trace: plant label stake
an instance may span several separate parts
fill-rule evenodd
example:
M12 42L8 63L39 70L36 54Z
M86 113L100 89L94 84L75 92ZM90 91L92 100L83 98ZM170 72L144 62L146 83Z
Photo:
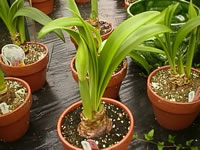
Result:
M86 141L90 144L90 145L92 149L93 150L99 150L99 149L95 141L90 139Z
M95 141L93 140L88 140L86 141L82 141L81 143L82 145L84 150L99 150L99 149Z
M9 112L9 106L4 102L0 104L0 109L3 115L4 114L5 114Z
M188 95L188 102L192 102L195 96L195 92L193 91L191 91Z
M92 150L90 145L87 141L83 141L81 142L83 149L84 150Z
M195 101L200 100L200 87L199 87L196 92L194 96L193 101Z
M24 50L20 47L14 44L9 44L5 45L2 49L2 58L5 64L12 66L24 66L24 61L25 55Z

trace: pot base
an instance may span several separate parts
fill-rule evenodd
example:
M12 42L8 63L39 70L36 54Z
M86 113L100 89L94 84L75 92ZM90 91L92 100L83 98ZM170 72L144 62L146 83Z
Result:
M53 9L54 0L32 0L32 7L34 7L40 10L46 14L48 14L52 13Z
M175 131L184 129L190 126L198 114L199 113L185 114L175 114L163 111L156 107L153 107L154 115L155 113L155 118L160 125L165 128L170 130L174 130Z

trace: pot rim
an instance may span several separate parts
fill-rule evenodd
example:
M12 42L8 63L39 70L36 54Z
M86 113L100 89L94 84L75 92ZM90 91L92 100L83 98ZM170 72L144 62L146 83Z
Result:
M127 138L133 134L134 123L134 119L132 114L128 107L124 104L120 102L113 99L103 97L102 100L108 103L109 103L119 106L117 107L121 107L128 116L130 121L130 126L128 131L125 137L120 141L118 143L104 149L102 150L110 150L110 149L118 147L120 144L124 142ZM72 148L77 150L81 150L81 149L76 147L71 144L66 140L64 138L62 135L61 131L61 127L60 129L63 119L68 112L70 112L70 110L77 106L77 108L80 104L81 106L82 101L81 100L77 102L76 102L71 105L66 109L65 110L65 111L61 113L57 122L57 133L59 137L63 144L64 142L66 146L67 145Z
M161 67L156 69L149 74L147 81L147 89L157 97L164 102L178 105L192 105L200 102L200 100L196 101L188 102L176 102L170 101L160 96L152 90L150 83L151 83L152 76L153 76L158 72L161 70L166 70L170 68L170 67L168 64L167 66L163 66ZM200 75L200 71L194 68L191 69L196 72Z
M25 65L26 66L10 66L4 63L2 59L1 54L0 55L0 64L2 64L2 65L7 67L10 68L16 68L16 69L20 68L24 68L35 65L36 64L37 64L45 59L48 55L48 48L45 44L38 42L34 42L30 41L32 42L27 42L25 43L30 43L30 44L34 43L40 45L45 48L46 52L43 58L33 63Z
M27 90L27 95L25 100L22 104L12 111L2 115L0 115L0 118L5 117L16 112L24 106L29 100L31 96L31 91L30 87L27 82L19 78L13 77L5 77L5 80L13 80L18 82L22 84Z
M133 4L134 5L138 3L140 3L145 1L147 0L138 0L134 2L135 3L130 4L128 8L127 7L127 11L128 15L132 17L133 16L134 16L131 12L130 10L132 6L133 8ZM188 1L180 0L173 0L179 2L179 3L183 3L188 4L189 7L189 2ZM192 4L196 7L194 8L198 11L198 15L200 13L200 9L194 4ZM185 23L174 23L171 25L183 24ZM168 0L170 1L172 0Z

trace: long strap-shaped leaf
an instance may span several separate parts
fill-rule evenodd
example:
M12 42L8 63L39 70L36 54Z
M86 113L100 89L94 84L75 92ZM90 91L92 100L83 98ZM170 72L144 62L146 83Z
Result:
M116 52L107 70L105 70L106 72L105 76L101 75L101 79L103 82L103 83L100 87L101 89L99 93L101 97L109 80L110 80L111 75L115 70L120 63L125 57L126 56L140 44L151 37L152 37L158 34L166 32L170 32L171 30L167 27L163 25L155 24L146 24L148 25L144 25L136 30L135 32L132 32L126 40L124 40L123 44ZM99 67L103 67L105 66L101 66Z
M153 47L142 45L140 45L135 48L133 49L135 50L142 51L155 53L164 54L165 56L165 52L163 50Z
M145 58L141 56L137 53L134 51L133 51L129 53L129 56L133 57L131 58L133 59L142 65L147 72L148 74L150 71L150 67L148 63Z
M13 21L13 18L16 13L18 9L18 6L20 1L14 1L9 10L7 13L8 13L8 19L7 17L8 21L9 25L10 25L11 29L8 30L12 33L10 34L14 34L18 31L16 31L17 26L16 28L17 24L17 20L15 21Z
M152 19L160 14L159 12L151 11L149 12L145 12L141 14L134 16L128 19L119 25L117 29L116 28L112 34L111 34L107 40L107 41L101 52L101 54L99 60L99 67L102 76L100 77L100 81L99 85L101 86L106 73L111 62L116 52L127 37L133 32L138 29L141 25L145 24ZM107 53L109 53L110 56L108 57ZM120 38L117 39L116 37L119 37L120 34Z
M0 15L2 19L6 25L7 27L8 22L8 18L9 6L7 0L5 1L6 0L1 0L0 3L0 14L2 15Z
M77 6L75 2L75 0L66 0L68 8L70 8L71 13L72 11L73 16L77 16L77 15L81 16L81 15Z
M165 18L165 22L164 22L166 26L170 27L169 28L171 27L172 19L176 10L179 5L179 3L174 4L176 5L170 5L167 9L166 13L164 14L167 15L163 18ZM172 55L173 51L172 53L171 39L170 34L172 33L168 33L168 32L164 34L166 36L164 36L166 43L165 41L167 49L167 50L169 54L170 57L172 57Z
M186 66L186 73L187 77L190 77L191 75L191 71L192 63L196 47L197 37L198 37L200 36L196 34L198 34L197 32L197 28L195 28L192 32L190 37L188 51L187 49ZM189 14L189 18L193 18L197 17L197 13L193 6L192 0L190 2L188 14Z
M41 24L44 25L48 24L48 23L53 20L48 16L43 13L39 10L35 8L31 7L25 7L20 9L19 9L15 15L13 19L15 19L20 16L23 16L28 17ZM64 36L61 31L57 30L53 31L64 41ZM41 17L38 17L39 16Z
M12 24L9 23L9 15L8 17L9 8L8 1L6 0L0 0L0 17L3 21L7 27L10 33L11 30L12 32Z
M175 57L177 50L178 50L181 43L186 36L193 30L200 25L200 16L196 17L192 19L191 19L181 27L177 33L174 43L173 48L173 56L174 60L173 60L175 63Z

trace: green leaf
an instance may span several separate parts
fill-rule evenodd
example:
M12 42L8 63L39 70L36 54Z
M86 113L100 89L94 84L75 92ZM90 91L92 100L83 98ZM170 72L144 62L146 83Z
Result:
M178 146L177 145L176 150L180 150L181 148L182 147Z
M41 24L41 25L45 25L49 23L49 22L53 20L48 16L39 10L35 8L31 7L25 7L20 9L19 9L15 15L13 19L15 19L20 16L23 16L28 17ZM64 36L61 31L62 30L54 30L54 31L64 42Z
M83 109L84 107L83 112L85 116L86 117L91 120L92 118L92 113L93 111L91 106L92 104L90 100L89 91L88 81L86 80L80 81L79 79L79 84L80 94L82 99Z
M150 130L147 134L144 134L145 139L148 141L152 141L153 139L154 133L154 129Z
M193 30L198 26L200 25L200 16L199 16L197 17L196 17L192 19L191 19L182 26L177 33L175 39L173 46L173 62L175 62L175 59L176 53L179 48L179 46L185 37Z
M129 53L129 56L136 61L141 64L143 68L147 71L148 75L150 72L150 67L148 63L145 58L136 53L136 52L133 51Z
M84 41L82 40L84 39L81 39L78 44L79 45L78 50L76 56L76 61L75 63L78 74L78 77L80 81L82 81L86 80L87 73L88 71L88 66L89 68L88 63L89 65L88 56L88 52L87 47Z
M101 87L101 95L102 95L107 85L112 74L115 70L116 68L119 64L125 57L126 56L139 45L143 43L146 39L147 40L155 35L160 33L172 31L167 27L162 25L154 24L147 24L142 26L139 29L134 32L131 33L123 42L123 44L120 44L120 46L112 57L111 63L108 65L110 65L108 69L105 68L105 66L107 66L110 60L109 61L107 56L107 58L103 58L104 52L106 52L110 54L110 55L112 54L114 50L110 48L105 50L104 49L102 50L100 58L100 69L102 69L102 71L100 70L102 72L106 72L106 74L104 77L102 73L101 79L103 81ZM112 38L110 37L109 37L106 43L104 47L105 48L108 43L111 45L109 46L113 46L109 42L109 38ZM102 65L104 65L104 67L101 66ZM116 40L117 42L119 41L117 40ZM116 44L117 45L120 43ZM122 30L121 32L123 32ZM104 63L106 64L103 64Z
M0 91L4 91L6 88L6 84L4 79L4 75L2 71L1 70L0 68Z
M176 150L180 150L183 146L182 144L178 144L177 146L176 144Z
M6 0L1 0L0 2L0 6L1 12L0 10L1 17L4 22L6 25L7 26L9 26L8 19L9 19L8 16L9 8L8 1Z
M163 150L164 146L164 142L158 142L157 145L158 150Z
M67 1L67 5L70 9L71 13L72 11L73 16L79 15L80 16L81 16L78 8L75 2L75 0L65 0Z
M184 74L185 72L184 71L184 67L182 59L183 59L181 55L179 55L178 58L178 70L179 74Z
M172 31L164 25L148 24L149 20L150 21L155 17L159 15L161 13L151 12L146 12L132 17L120 24L109 37L103 49L102 49L99 61L99 66L101 74L102 72L100 79L100 86L98 94L100 98L101 97L112 74L115 69L124 58L127 55L139 45L146 40L155 35L160 33ZM116 39L120 34L120 38ZM107 53L109 53L109 57L107 57ZM129 25L132 24L132 26Z
M166 54L165 53L163 50L153 47L142 45L140 45L135 48L133 49L135 50L149 52L162 54Z
M186 146L189 146L189 148L194 140L192 139L187 141L186 142Z
M99 19L98 18L98 0L91 0L91 8L90 19L95 20Z
M137 134L133 134L133 139L137 139L138 137L138 135Z
M9 10L7 13L8 13L8 20L9 24L13 27L10 29L9 29L11 33L15 33L17 29L16 28L18 20L14 21L13 22L13 18L18 9L18 5L20 1L16 0L17 1L14 1Z
M197 43L196 36L197 36L195 31L194 30L191 34L189 42L189 44L186 56L186 69L185 69L187 77L190 77L191 76L191 72L192 64L193 59L196 47L196 41Z
M73 17L63 17L59 18L50 22L43 27L39 32L38 34L38 38L40 38L50 32L52 32L58 29L64 29L71 26L80 26L82 25L81 21L77 18Z
M189 8L188 13L190 19L197 17L197 13L193 5L192 0L190 0Z
M28 17L39 23L43 25L45 25L51 21L53 20L48 16L39 10L33 7L25 7L20 9L19 9L15 15L13 19L14 19L19 16L23 16Z
M200 149L196 146L194 146L190 148L192 149L190 150L198 150Z
M177 136L173 136L169 134L168 137L168 142L174 144L175 142L175 137Z
M25 28L24 17L19 17L17 24L18 26L17 27L20 35L20 39L22 45L23 44L26 38L25 33Z

